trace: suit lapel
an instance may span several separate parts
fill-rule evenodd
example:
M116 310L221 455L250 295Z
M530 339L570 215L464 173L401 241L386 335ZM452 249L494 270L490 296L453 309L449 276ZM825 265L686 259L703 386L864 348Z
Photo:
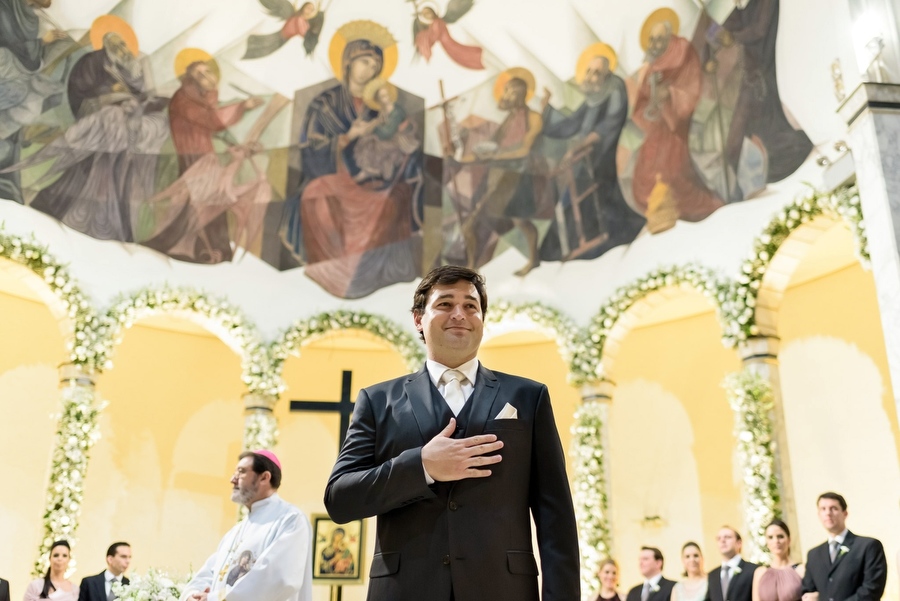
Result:
M97 599L103 600L107 598L105 587L105 572L106 571L102 572L95 578L94 583L96 591Z
M466 428L467 436L480 435L484 430L486 422L491 415L496 415L500 410L494 411L493 407L499 390L499 383L495 375L479 362L479 368L472 397L469 402L473 403L469 417L469 421Z
M438 423L438 417L434 412L434 407L432 401L431 381L427 370L424 366L420 371L410 376L403 388L410 405L423 441L428 442L443 426Z
M842 561L844 556L850 552L842 553L841 552L839 547L837 556L834 562L830 564L828 575L830 576L832 573ZM856 537L849 530L842 545L852 550L852 543ZM828 551L828 545L826 542L826 559L830 561L830 555Z

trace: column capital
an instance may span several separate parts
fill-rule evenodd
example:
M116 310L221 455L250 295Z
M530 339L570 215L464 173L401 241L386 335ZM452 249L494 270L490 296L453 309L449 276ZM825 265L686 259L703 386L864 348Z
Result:
M738 351L743 362L764 361L772 361L777 360L778 353L780 349L780 338L772 336L757 336L749 338L745 341L739 344Z
M264 412L273 413L278 397L274 395L270 395L252 392L244 393L242 398L244 403L245 412Z
M73 385L84 386L93 388L95 385L95 376L92 370L88 369L82 365L69 362L60 365L58 369L59 371L60 385Z
M900 112L900 84L868 82L863 82L850 94L838 108L838 113L850 127L868 109L880 109L886 111L895 111Z
M580 389L581 398L583 403L594 401L609 404L612 400L616 385L614 382L605 379L584 384Z

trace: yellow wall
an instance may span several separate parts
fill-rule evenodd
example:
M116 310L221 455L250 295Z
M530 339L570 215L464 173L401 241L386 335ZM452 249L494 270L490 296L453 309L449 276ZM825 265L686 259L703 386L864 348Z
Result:
M793 544L798 559L827 537L814 512L817 495L830 489L845 495L849 508L848 527L856 533L878 537L884 542L889 562L888 598L897 599L896 557L900 546L895 533L900 531L897 503L900 498L900 462L898 458L898 425L872 274L856 265L789 289L784 299L780 316L781 353L780 364L786 424L800 531Z
M615 362L615 373L610 375L617 385L609 413L610 433L611 511L614 553L619 562L623 592L640 581L636 558L642 545L659 546L666 560L664 574L677 580L681 572L680 549L690 539L702 545L709 568L719 564L713 538L721 525L728 524L743 530L739 475L734 458L733 416L721 384L726 375L741 368L736 352L723 347L715 314L711 311L692 317L633 329L625 336Z

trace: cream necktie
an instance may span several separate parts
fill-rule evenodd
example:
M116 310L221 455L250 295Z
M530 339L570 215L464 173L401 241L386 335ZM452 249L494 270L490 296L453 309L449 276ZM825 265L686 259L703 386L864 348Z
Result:
M443 395L454 416L457 416L465 403L466 399L461 386L461 381L467 379L462 373L454 369L447 369L442 376L441 380L444 384Z
M648 601L650 595L651 589L651 585L649 581L645 581L641 595L641 601Z
M728 597L728 588L730 584L731 576L731 566L725 564L722 568L722 590L723 598L727 601Z

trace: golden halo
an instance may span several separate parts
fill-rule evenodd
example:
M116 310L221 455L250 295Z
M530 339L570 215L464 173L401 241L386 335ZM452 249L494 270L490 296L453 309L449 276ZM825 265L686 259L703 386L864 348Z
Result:
M660 23L668 22L671 25L672 35L676 35L679 33L680 19L673 9L664 7L656 10L648 16L643 25L641 30L640 39L641 46L644 51L648 50L650 33L653 27Z
M343 74L342 61L344 49L349 42L361 39L365 39L382 49L383 55L383 66L379 77L386 80L391 76L397 66L398 58L398 52L396 40L384 26L369 20L356 20L345 24L333 35L329 48L329 57L335 77L343 82Z
M383 87L387 88L389 96L392 102L397 102L398 94L396 87L382 78L375 78L365 86L363 94L363 99L366 105L379 112L382 108L375 98L376 93Z
M103 45L103 38L108 33L117 33L124 41L127 47L135 57L138 55L139 47L136 35L129 24L119 17L107 14L96 18L92 24L90 32L90 40L92 45L95 50L101 49Z
M174 63L174 68L176 77L180 78L185 74L188 67L195 62L203 62L208 64L211 70L218 79L220 75L220 70L217 61L207 52L198 48L184 48L176 56Z
M526 85L526 95L525 99L526 103L530 101L534 94L535 88L535 80L533 74L527 69L520 67L513 67L499 74L495 82L493 93L495 100L499 101L506 85L512 78L519 78L525 81Z
M609 71L614 72L617 65L617 55L613 48L607 44L599 42L590 46L583 51L578 60L576 68L575 79L578 84L582 83L586 74L589 63L596 57L603 57L607 59L609 63Z

